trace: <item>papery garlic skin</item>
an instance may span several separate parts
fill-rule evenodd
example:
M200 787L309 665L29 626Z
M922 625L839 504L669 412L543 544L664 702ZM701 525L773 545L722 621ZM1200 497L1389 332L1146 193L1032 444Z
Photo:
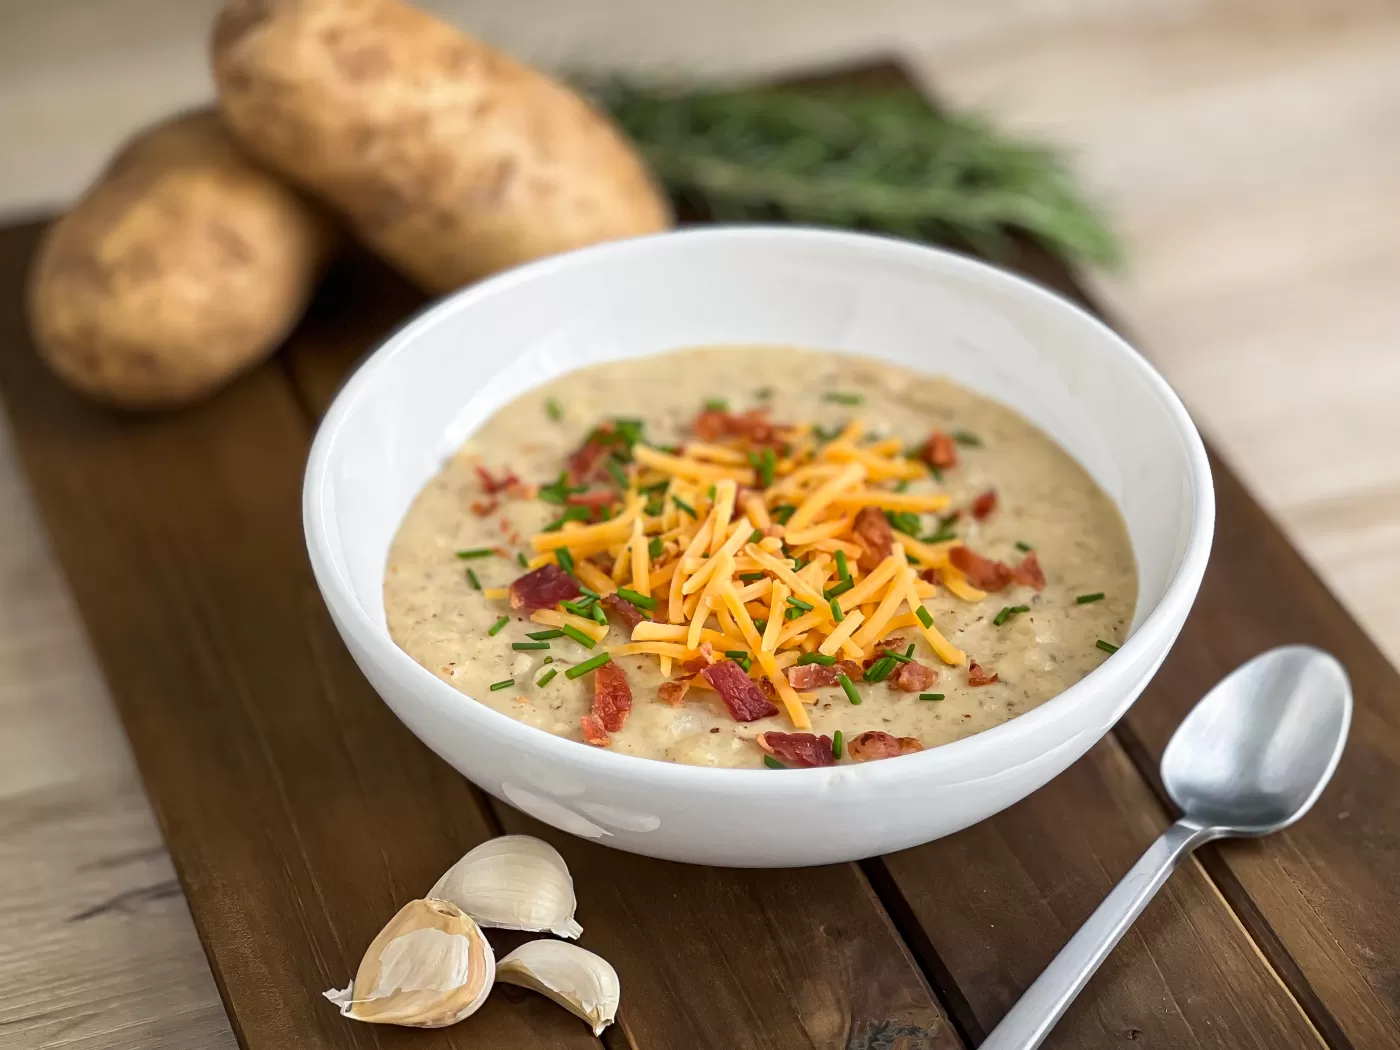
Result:
M342 1015L359 1021L421 1027L445 1027L476 1012L494 984L496 966L493 950L475 922L452 902L427 899L410 902L385 926L366 951L351 987L322 993L340 1007Z
M615 1020L620 996L620 983L615 970L607 961L579 946L555 940L536 940L522 945L499 962L496 972L496 981L529 988L547 996L591 1025L596 1036Z
M453 903L483 926L533 932L547 931L566 938L577 938L583 929L574 919L576 900L572 879L561 855L549 844L532 836L508 835L488 840L467 853L440 878L428 893L428 897Z

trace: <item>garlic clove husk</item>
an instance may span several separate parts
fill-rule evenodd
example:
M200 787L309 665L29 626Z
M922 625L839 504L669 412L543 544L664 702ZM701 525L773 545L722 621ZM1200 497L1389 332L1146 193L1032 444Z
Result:
M596 1037L615 1019L620 996L620 983L615 970L606 960L576 945L556 940L542 939L526 943L504 957L496 968L496 980L500 983L514 984L540 992L590 1024Z
M350 988L324 992L325 997L339 1006L343 1016L365 1022L434 1028L448 1026L476 1012L494 984L496 965L493 951L477 924L453 903L428 899L411 901L396 914L368 947Z
M574 919L576 900L571 876L561 855L550 844L529 835L507 835L488 840L467 853L438 880L427 897L453 902L482 926L533 932L547 931L565 938L577 938L583 929Z

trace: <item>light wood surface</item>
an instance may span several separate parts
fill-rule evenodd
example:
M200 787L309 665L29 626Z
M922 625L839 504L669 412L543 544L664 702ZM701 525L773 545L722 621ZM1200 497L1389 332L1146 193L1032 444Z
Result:
M1129 243L1131 267L1097 286L1181 392L1201 423L1393 659L1400 651L1400 458L1393 453L1400 435L1400 296L1400 10L1359 0L1262 0L1227 3L1064 1L802 3L720 3L681 9L634 0L584 5L439 3L498 42L555 63L585 54L591 61L752 72L900 48L945 99L991 109L1007 122L1072 146L1080 169L1111 204ZM0 443L0 887L0 1045L229 1047L235 1045L92 656L6 441ZM201 34L213 3L168 0L0 0L0 208L38 207L71 194L126 129L205 95ZM746 9L743 38L727 30L726 6Z

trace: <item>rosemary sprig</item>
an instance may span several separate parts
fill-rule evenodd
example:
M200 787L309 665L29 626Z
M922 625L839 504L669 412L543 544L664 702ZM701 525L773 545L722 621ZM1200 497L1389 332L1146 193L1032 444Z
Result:
M1118 247L1105 223L1080 192L1061 160L1047 148L1004 135L979 118L937 113L912 89L842 86L687 90L616 79L587 84L592 94L634 140L683 212L699 210L720 221L788 221L863 228L964 245L994 257L1007 255L1013 232L1025 233L1067 260L1106 265L1118 260Z

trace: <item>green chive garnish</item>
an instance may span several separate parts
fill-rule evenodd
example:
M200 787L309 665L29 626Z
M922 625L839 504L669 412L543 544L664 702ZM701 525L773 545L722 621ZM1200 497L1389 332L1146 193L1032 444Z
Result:
M552 421L560 421L563 417L563 409L557 399L550 397L545 404L545 409L548 416Z
M738 578L741 582L749 583L761 581L764 577L764 573L760 571L740 574Z
M831 614L835 622L840 623L845 619L845 615L841 608L837 598L834 597L829 599L828 603Z
M751 534L747 542L753 544L758 543L763 537L763 530L759 529L755 529Z
M770 514L771 519L779 524L786 525L790 518L795 513L797 508L792 505L780 505L773 508Z
M772 484L776 465L776 454L771 447L765 447L759 452L748 452L748 461L756 472L762 488L767 488Z
M693 507L678 497L672 496L672 502L678 510L688 514L694 519L699 518Z
M729 403L726 399L718 398L704 400L704 409L707 411L714 411L727 412L729 409Z
M553 657L548 655L543 658L542 663L545 664L549 664L553 662Z
M982 447L982 440L976 435L966 430L953 431L952 437L959 444L969 447Z
M576 505L567 507L561 516L545 526L543 531L548 532L559 531L568 521L582 521L587 519L590 514L588 508Z
M656 608L657 600L639 593L628 588L619 588L617 595L637 607L650 610Z
M902 654L889 649L882 649L882 654L897 662L904 663L911 662L913 645L909 646L911 652Z
M466 560L477 559L492 556L497 552L491 548L474 548L476 549L460 550L455 553L458 559Z
M941 701L945 699L945 694L941 693L920 693L918 698L922 701Z
M837 662L837 658L833 656L815 652L805 653L798 658L797 665L818 664L824 666L829 666L833 665Z
M785 619L790 621L798 618L803 615L803 610L796 608L789 608L785 610Z
M466 571L466 575L473 588L480 590L482 589L480 582L474 571L470 567Z
M921 605L915 610L916 616L922 625L926 628L932 628L933 624L932 616L924 606Z
M572 680L596 669L609 662L611 658L609 653L603 652L565 671L566 678Z
M1017 549L1023 552L1029 552L1033 549L1032 546L1022 541L1017 541L1015 545Z
M765 618L758 617L760 618L754 618L753 622L756 629L760 634L764 633L766 631L768 620Z
M716 496L716 486L712 483L707 490L707 499L713 503Z
M561 629L563 633L575 641L582 645L587 649L593 649L596 643L594 639L572 625L566 624Z
M779 769L787 769L787 767L773 756L764 754L764 763L768 768Z
M852 580L850 574L845 551L838 548L835 553L835 562L838 574L838 578L845 584L851 584Z
M915 644L911 642L908 645L905 651L904 656L906 660L911 660L914 654L915 648Z
M849 677L845 673L840 673L837 677L838 682L845 693L850 703L854 705L860 705L862 701L859 693Z
M537 687L542 687L548 684L558 673L556 668L551 668L546 671L536 683Z
M921 529L921 521L918 515L908 511L892 511L886 510L884 513L892 528L905 534L917 536Z
M652 538L649 542L648 547L648 551L650 558L655 559L661 557L664 547L663 540L658 536Z
M894 491L897 493L903 493L907 491L909 487L909 483L908 479L901 479L895 484Z
M523 552L517 552L517 560L520 566L527 569L529 568L528 560Z
M584 585L580 584L579 587L581 594L588 598L596 601L600 599L601 595L597 592Z
M786 602L795 608L804 612L813 610L813 605L794 596L790 595L786 597Z
M833 392L827 392L824 396L824 401L845 405L860 405L863 401L863 396L855 393Z
M865 671L864 677L867 682L882 682L893 669L896 662L893 656L887 653Z
M549 643L546 641L533 641L529 642L516 642L512 644L512 649L518 651L528 651L545 650L549 649Z
M509 623L509 617L504 615L500 617L488 631L488 636L494 636Z
M1096 593L1080 595L1075 598L1076 604L1089 604L1103 600L1106 595L1102 592L1096 592Z
M621 489L626 489L628 486L628 480L622 468L617 459L613 457L609 457L605 462L605 468L610 476Z
M573 558L568 549L564 547L560 547L556 549L556 559L560 567L566 572L572 575L575 570L575 566Z
M842 757L844 736L840 730L836 730L833 735L832 742L832 746L833 758L838 760Z
M823 592L824 597L828 599L833 599L850 590L854 587L853 581L848 578Z
M753 396L758 400L766 400L771 399L773 392L772 387L764 387L755 391Z
M746 651L738 650L725 651L724 655L739 664L746 673L750 670L752 657Z
M608 622L601 604L595 602L590 607L590 614L593 620L603 626L607 626Z
M490 691L498 691L515 686L515 681L513 678L496 682L489 686Z
M527 637L533 640L540 641L547 641L564 636L564 632L556 628L552 628L547 630L527 633Z
M1001 626L1014 615L1030 611L1027 605L1020 605L1012 607L1003 607L998 613L993 621L994 626Z
M1119 647L1101 639L1096 641L1096 647L1110 654L1115 653L1119 650Z

